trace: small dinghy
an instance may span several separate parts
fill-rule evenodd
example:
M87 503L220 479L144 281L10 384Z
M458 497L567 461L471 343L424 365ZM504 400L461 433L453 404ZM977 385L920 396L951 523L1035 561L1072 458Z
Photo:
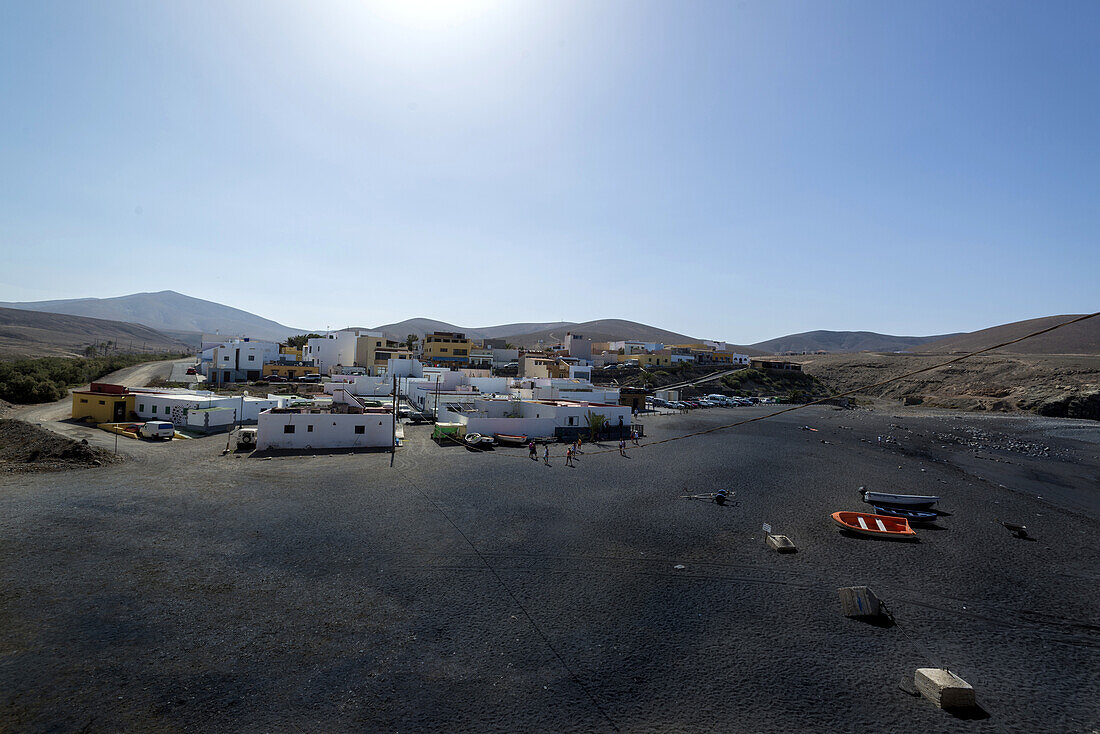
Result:
M916 509L929 509L941 499L937 496L930 496L897 494L869 491L861 488L860 492L863 497L863 501L869 504L884 506L899 506Z
M486 436L479 433L467 433L464 438L464 440L468 446L480 448L484 448L492 445L494 441L493 436Z
M528 442L528 438L524 435L514 435L497 433L495 436L498 442L502 444L520 446L525 446Z
M916 533L910 528L907 519L867 513L840 511L830 515L835 523L843 529L866 536L900 540L909 540L916 539Z
M934 520L938 517L938 513L932 511L911 509L900 507L881 506L877 504L873 506L877 514L890 516L904 518L911 523L928 522Z

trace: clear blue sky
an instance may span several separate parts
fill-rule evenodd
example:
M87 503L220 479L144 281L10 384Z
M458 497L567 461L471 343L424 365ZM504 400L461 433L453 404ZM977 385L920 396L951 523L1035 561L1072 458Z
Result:
M691 334L745 343L819 327L919 335L971 329L1031 317L1097 309L1100 299L1100 2L734 2L491 2L135 2L9 2L0 7L0 301L103 296L170 289L250 310L293 326L373 325L423 315L470 326L516 321L628 318Z

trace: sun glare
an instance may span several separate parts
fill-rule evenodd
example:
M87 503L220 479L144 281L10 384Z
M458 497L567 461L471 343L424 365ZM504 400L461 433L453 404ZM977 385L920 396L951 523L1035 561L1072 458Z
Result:
M476 19L499 4L495 0L369 0L364 4L373 15L397 24L420 27L427 27L456 24Z

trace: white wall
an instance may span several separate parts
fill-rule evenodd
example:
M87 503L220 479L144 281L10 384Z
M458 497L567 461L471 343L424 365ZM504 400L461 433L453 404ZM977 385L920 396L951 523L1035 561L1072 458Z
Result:
M500 433L512 435L525 435L531 438L537 438L553 436L555 425L554 420L548 418L540 419L518 418L500 418L476 416L469 416L466 421L466 433L474 432L489 435Z
M319 413L281 413L265 412L260 414L257 429L257 449L298 449L380 447L389 448L392 440L392 418L390 414L382 413L347 414ZM363 426L363 434L355 434L355 426ZM294 433L286 433L284 426L294 426Z
M187 425L187 414L191 409L202 408L224 407L232 411L243 412L242 422L255 422L261 412L277 406L278 400L248 396L243 398L239 397L213 397L198 395L190 395L147 393L136 393L135 402L135 413L144 420L166 420L182 427Z
M328 374L330 370L338 365L347 366L353 366L355 362L358 334L367 334L366 330L342 330L328 333L325 337L309 339L303 350L303 360L314 360L318 372L323 375Z

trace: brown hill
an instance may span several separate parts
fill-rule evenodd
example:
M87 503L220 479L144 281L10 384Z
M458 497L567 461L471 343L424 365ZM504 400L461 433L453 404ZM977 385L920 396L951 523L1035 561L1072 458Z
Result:
M962 335L953 334L930 336L897 336L864 331L835 331L819 330L780 337L750 345L769 354L782 354L786 352L803 353L811 353L818 351L833 353L845 353L866 351L893 352L921 351L924 344Z
M4 308L0 308L0 359L49 356L83 356L86 347L110 341L118 352L182 352L191 351L188 346L179 340L146 326L131 323L51 313Z
M1100 354L1100 316L997 350L995 353L1030 354L1080 354L1091 355ZM1058 315L1010 323L956 336L952 336L920 347L919 351L949 353L974 351L990 345L1010 340L1073 319L1077 315Z

